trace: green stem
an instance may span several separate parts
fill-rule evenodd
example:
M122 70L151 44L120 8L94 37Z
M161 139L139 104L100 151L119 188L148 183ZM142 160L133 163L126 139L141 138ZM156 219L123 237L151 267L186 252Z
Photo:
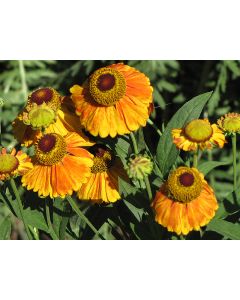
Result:
M162 132L160 130L150 118L149 120L148 118L147 123L153 127L160 136L162 136Z
M136 155L138 155L138 148L136 140L134 135L131 131L130 133L130 136L132 141L134 153Z
M233 176L234 174L233 187L234 191L236 191L237 187L237 177L236 160L236 134L233 134L232 137L232 151L233 167Z
M11 208L9 205L2 194L0 190L0 198L3 202L5 205L14 216L20 219L21 219L21 216L18 212L14 207L15 206L11 206ZM9 201L9 198L8 199Z
M144 179L147 191L148 196L150 203L152 200L152 193L150 184L148 176L144 176ZM134 135L131 131L130 134L130 136L132 141L134 152L134 153L137 157L138 153L139 155L137 143Z
M196 150L193 155L193 167L196 168L197 168L198 164L198 151Z
M24 66L24 64L23 60L20 60L18 61L19 65L19 69L21 81L23 94L24 94L25 99L27 99L28 93L28 88L26 80L26 74Z
M20 215L22 219L28 238L29 239L30 239L31 241L32 237L27 224L24 217L22 202L18 191L14 180L12 177L10 180L10 184L13 190L15 196L18 203L19 211L20 211Z
M59 239L55 232L53 227L52 224L50 215L49 202L50 201L46 200L45 207L47 222L49 230L49 233L53 240L57 240Z
M2 106L0 102L0 152L2 148Z
M1 192L0 190L0 200L2 200L5 205L13 215L14 215L18 218L21 219L21 215L19 215L19 213L15 210L13 206L9 207L9 205L6 201L4 197ZM36 228L37 232L34 230L35 228L29 225L28 224L28 228L29 228L31 233L35 240L39 240L38 230Z
M209 175L210 184L213 188L215 184L215 182L214 173L213 175L212 171ZM212 161L213 160L212 151L213 150L208 150L208 161Z
M148 195L150 202L152 201L153 197L151 188L148 176L145 176L144 178L145 182Z
M71 197L72 196L67 195L66 197L69 202L69 203L74 211L75 211L80 218L84 220L87 225L91 228L91 230L103 240L105 240L104 238L95 227L83 213L79 208L75 202Z

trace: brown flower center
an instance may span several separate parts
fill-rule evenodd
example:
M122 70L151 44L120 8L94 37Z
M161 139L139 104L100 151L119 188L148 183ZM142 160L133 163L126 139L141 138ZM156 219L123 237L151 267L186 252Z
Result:
M63 159L67 151L67 146L65 141L63 137L57 134L53 133L49 134L47 134L42 137L39 141L36 146L36 158L40 164L47 165L52 165L56 164Z
M51 89L47 88L42 88L33 92L30 97L30 102L35 103L38 105L40 105L44 103L44 102L47 103L53 98L53 91Z
M183 186L187 187L192 186L194 182L194 178L193 174L187 172L182 174L179 177L179 181Z
M54 147L56 143L56 136L51 134L47 134L41 138L38 144L38 147L41 151L46 153L51 151Z
M109 90L113 88L115 84L115 77L111 74L104 74L100 76L99 77L98 82L97 87L98 85L99 90L104 91L105 91Z
M170 174L168 179L167 182L167 189L168 187L169 196L176 201L187 203L195 199L201 194L203 183L200 174L197 169L193 168L183 167L179 167Z
M104 67L106 68L101 68L95 71L90 77L88 81L88 91L92 99L97 103L104 106L111 106L115 104L125 95L126 89L126 83L125 78L122 73L114 69L109 67Z
M90 151L94 156L93 161L94 163L91 169L91 172L95 174L98 173L106 172L112 165L114 159L112 153L110 149L103 145L94 145L90 150Z

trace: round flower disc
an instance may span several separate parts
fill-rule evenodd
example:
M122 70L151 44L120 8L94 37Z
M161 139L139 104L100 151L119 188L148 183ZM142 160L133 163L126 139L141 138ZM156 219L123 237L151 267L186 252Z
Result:
M114 69L105 67L97 70L92 75L89 80L89 91L94 101L104 106L112 106L120 99L124 96L126 89L126 83L124 77L121 73Z
M202 181L198 171L196 169L192 168L185 167L181 167L171 173L167 181L167 185L170 192L173 198L177 201L186 203L196 198L200 195L202 188Z
M184 130L185 134L191 141L198 142L203 142L209 139L212 135L213 131L211 125L207 121L199 119L189 122L185 127Z
M63 159L63 158L66 153L66 143L64 139L64 138L57 134L51 133L53 134L47 134L42 137L39 141L36 147L36 157L39 163L45 165L52 165L56 164Z
M47 105L44 105L44 104L40 106L35 106L29 111L28 118L29 122L34 129L38 129L42 127L47 127L55 121L56 115L53 109L47 107Z
M10 154L0 154L0 173L10 173L16 169L18 169L17 168L19 164L18 159L14 156Z
M111 167L113 160L113 156L110 150L111 149L109 149L103 145L94 145L90 150L91 153L94 154L93 163L93 165L91 169L91 172L96 174L99 173L105 172Z
M49 88L42 88L33 92L30 97L30 101L33 103L37 103L35 104L40 105L44 103L47 103L52 99L53 95L53 91Z

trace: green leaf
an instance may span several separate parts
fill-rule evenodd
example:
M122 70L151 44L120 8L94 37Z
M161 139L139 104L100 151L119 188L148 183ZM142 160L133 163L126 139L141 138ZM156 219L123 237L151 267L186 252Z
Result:
M219 207L214 218L215 219L223 219L230 215L237 213L240 209L240 188L235 191L237 192L231 192L227 195L221 200L220 199Z
M220 234L226 238L228 238L234 240L239 240L240 238L240 225L238 224L234 224L224 220L219 220L219 219L217 220L212 220L208 225L206 230L209 231L214 231Z
M60 198L56 198L53 203L53 208L52 206L53 214L53 224L52 224L55 231L60 238L61 239L65 239L65 235L66 227L67 226L70 215L70 211L71 211L67 206L67 202Z
M109 142L110 148L114 148L115 146L115 150L117 154L120 158L125 168L126 166L126 160L129 154L129 150L130 146L129 142L129 138L128 136L124 137L126 136L119 138L118 137L117 144L114 140Z
M154 102L159 105L160 108L164 110L165 110L166 106L165 100L164 99L160 93L159 93L157 89L154 89L153 95L154 99Z
M8 240L10 239L11 229L11 221L9 216L8 216L5 218L4 219L0 225L0 240Z
M144 209L142 208L138 208L128 201L126 200L124 200L124 203L134 216L137 220L139 222L141 222L142 218L144 214Z
M203 173L205 175L206 175L213 169L219 166L228 165L231 163L229 162L224 162L212 161L208 161L210 162L205 162L201 163L198 167L199 171Z
M171 93L175 93L177 89L176 85L173 84L165 80L160 80L158 84L157 85L158 89L159 87L159 91L161 91L165 90Z
M238 62L233 60L228 60L224 61L225 64L229 69L235 76L235 77L239 77L240 75L240 70L238 64Z
M41 208L30 209L32 208L30 207L23 209L23 214L27 224L37 228L44 231L48 232L48 226L44 216L44 214ZM16 200L13 200L12 196L14 197L9 191L8 189L6 192L6 195L9 202L9 208L12 212L14 214L21 219L20 215L21 216L18 204Z
M36 209L33 210L29 208L28 208L24 210L24 217L26 221L26 223L32 226L42 230L46 232L48 232L48 226L44 216L43 212L39 211Z
M199 117L201 113L203 108L210 98L213 92L208 92L195 97L183 105L174 115L168 124L158 144L157 149L157 160L164 177L168 173L170 169L175 162L179 153L179 151L173 143L171 133L172 129L176 128L180 128L184 126L188 122Z
M136 187L122 179L122 178L119 177L119 190L120 194L124 196L125 197L126 197L131 194L134 195L137 193L138 189Z

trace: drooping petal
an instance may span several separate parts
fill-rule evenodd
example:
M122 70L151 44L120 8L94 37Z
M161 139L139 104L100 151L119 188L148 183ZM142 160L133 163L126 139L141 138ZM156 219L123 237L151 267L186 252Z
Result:
M144 74L129 66L122 64L115 64L107 67L108 72L111 68L112 69L119 74L123 77L126 85L124 94L119 98L112 102L108 98L107 100L108 104L97 99L90 95L88 89L88 82L86 82L83 88L75 85L70 90L74 102L76 107L76 113L80 118L80 122L85 129L95 136L100 135L100 137L104 138L108 136L114 137L118 134L122 135L138 129L141 126L145 126L150 113L149 107L152 102L152 94L153 90L148 79ZM114 95L118 94L118 87L116 83L116 93L110 95ZM113 91L115 85L110 87ZM114 84L118 81L115 79Z

